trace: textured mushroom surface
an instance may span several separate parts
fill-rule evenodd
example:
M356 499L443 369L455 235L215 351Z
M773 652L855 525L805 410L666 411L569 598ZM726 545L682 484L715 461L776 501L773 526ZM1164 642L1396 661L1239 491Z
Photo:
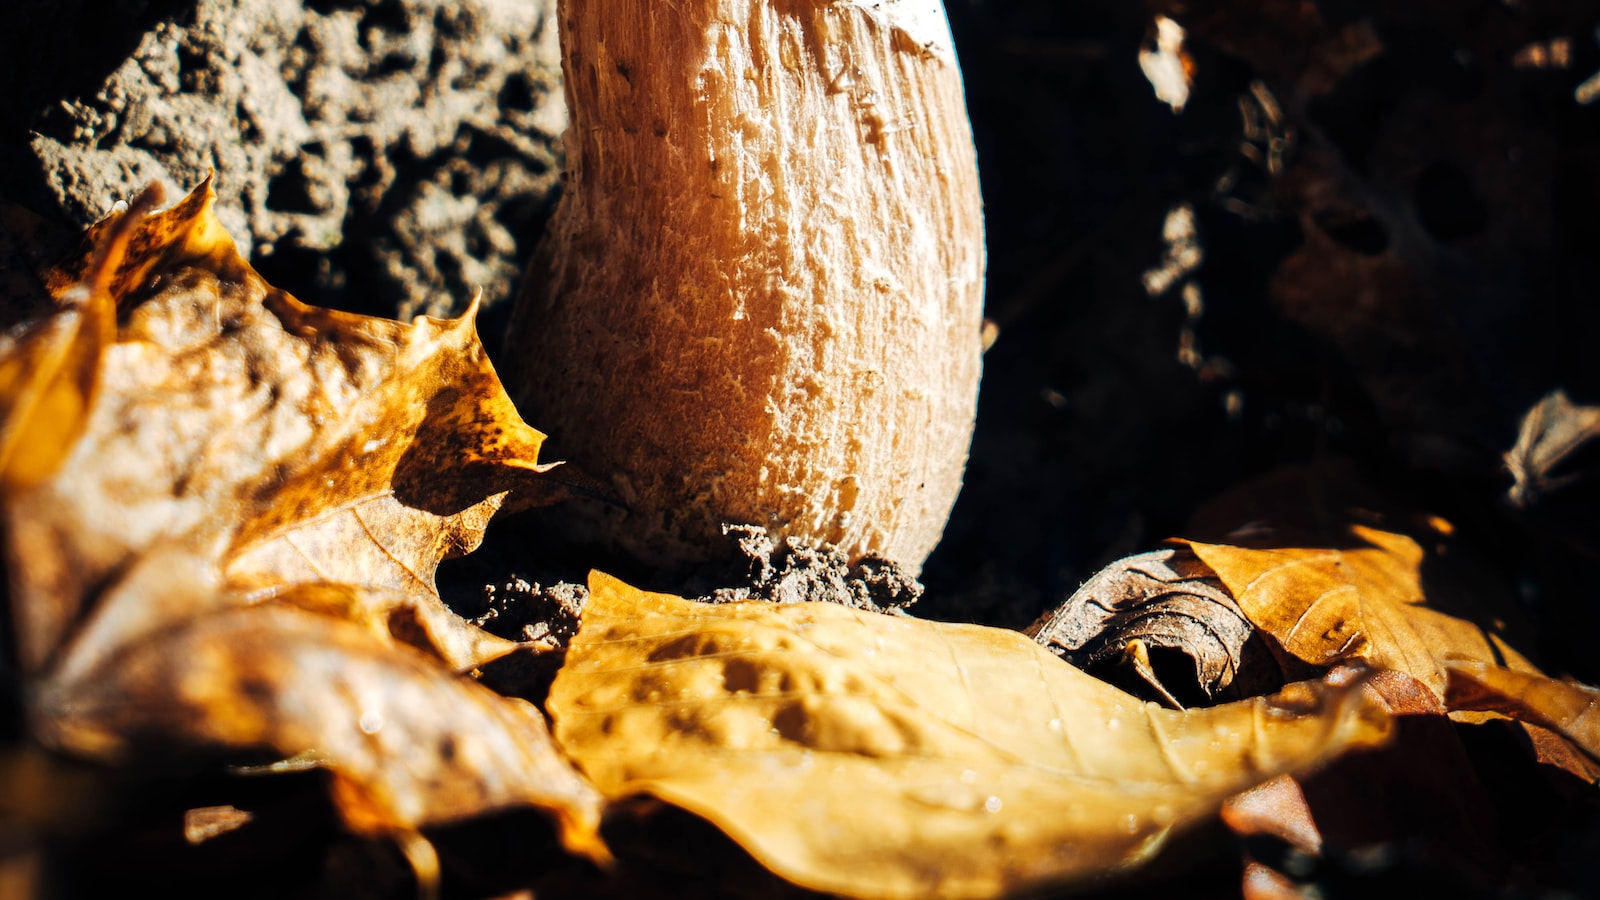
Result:
M568 186L514 313L506 348L524 367L511 377L526 411L561 434L566 457L613 482L632 514L611 526L618 541L654 561L691 560L723 545L723 522L760 524L776 536L835 543L851 558L877 551L915 570L938 540L959 488L973 425L979 374L984 255L981 198L961 79L943 13L937 2L819 3L812 0L703 0L669 5L610 0L561 5L560 21L571 128L567 134Z

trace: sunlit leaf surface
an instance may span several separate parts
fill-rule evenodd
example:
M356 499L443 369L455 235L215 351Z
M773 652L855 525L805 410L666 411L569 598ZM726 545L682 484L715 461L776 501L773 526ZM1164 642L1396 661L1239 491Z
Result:
M1082 673L1016 632L867 613L829 604L708 606L638 590L596 573L580 630L548 703L558 741L608 797L650 793L710 819L780 875L813 889L863 897L982 896L1029 886L1083 879L1139 861L1171 830L1215 811L1226 797L1283 772L1306 770L1348 748L1377 743L1386 732L1387 718L1356 689L1301 683L1275 696L1185 714L1156 708Z
M213 754L311 754L335 773L339 812L357 830L407 835L422 827L523 804L556 817L568 846L599 858L599 797L551 745L541 712L522 701L500 697L460 674L518 647L472 627L442 604L433 580L440 560L475 548L491 516L505 505L546 502L561 493L551 465L537 461L543 436L519 419L478 342L472 316L407 324L307 306L266 282L245 262L214 215L209 182L169 209L152 215L153 193L89 231L80 254L46 276L60 308L0 350L0 509L16 667L28 686L30 733L50 749L111 763Z

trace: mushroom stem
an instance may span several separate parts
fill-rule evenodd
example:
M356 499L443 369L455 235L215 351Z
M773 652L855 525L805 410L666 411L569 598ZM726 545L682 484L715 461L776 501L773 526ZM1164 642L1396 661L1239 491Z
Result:
M516 361L511 380L528 417L553 431L565 458L612 480L632 513L609 526L612 538L652 563L688 561L716 555L725 522L764 525L773 535L834 544L852 558L876 552L915 572L938 540L960 486L974 419L979 376L984 256L981 196L959 69L939 0L562 0L559 11L568 105L567 185L513 314L507 346Z

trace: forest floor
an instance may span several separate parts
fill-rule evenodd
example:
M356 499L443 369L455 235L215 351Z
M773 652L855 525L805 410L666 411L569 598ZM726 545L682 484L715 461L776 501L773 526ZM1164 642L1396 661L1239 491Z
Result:
M1398 506L1448 519L1482 568L1538 627L1537 656L1547 672L1600 683L1600 600L1591 571L1600 560L1600 438L1537 463L1543 476L1533 499L1513 504L1509 455L1528 411L1555 389L1581 404L1600 404L1600 212L1600 85L1583 94L1600 68L1600 13L1579 0L1348 2L951 0L948 13L963 65L983 180L989 253L986 314L999 332L985 359L977 426L963 490L941 543L922 571L917 616L1025 628L1107 564L1178 535L1214 495L1299 462L1346 458ZM218 141L217 134L127 138L104 120L114 101L83 102L140 47L137 36L192 21L194 2L117 3L126 30L91 26L82 3L49 15L26 1L8 40L16 89L0 108L0 200L5 201L6 284L104 211L99 198L158 169L178 181L221 159L235 159L229 209L259 271L305 301L388 315L459 311L428 297L468 298L472 283L491 285L483 328L491 355L523 266L559 189L559 92L548 34L533 29L529 61L479 60L502 111L491 122L451 108L426 114L453 131L417 138L417 122L352 131L359 105L391 102L363 94L301 135L241 136L241 153L186 154L177 146ZM340 838L308 775L306 790L285 792L285 830L258 847L226 848L197 864L180 889L199 893L287 848L338 876L320 884L330 895L359 882L370 897L406 891L407 876L391 851ZM1594 871L1572 861L1600 845L1600 821L1592 809L1570 817L1564 839L1511 886L1469 884L1407 854L1330 864L1309 879L1328 897L1444 883L1493 896L1600 892ZM604 890L660 896L767 893L781 889L713 830L688 817L635 846L639 880ZM555 512L543 509L495 525L483 550L441 570L441 590L469 616L484 610L484 587L582 580L589 558L526 553L528 535L549 534ZM515 818L458 829L439 844L469 861L463 896L518 882L547 826ZM1201 830L1154 869L1155 884L1221 897L1238 892L1238 849L1224 833ZM1180 111L1158 97L1139 60L1155 44L1155 15L1170 15L1187 29L1188 96ZM80 846L147 879L181 851L100 837ZM590 875L553 863L540 895L600 890ZM1489 767L1516 748L1475 731L1462 739ZM1504 780L1505 825L1543 815ZM188 783L158 809L200 806L213 785ZM63 174L111 167L117 178L88 184ZM396 48L418 3L397 3ZM284 88L304 103L315 79L287 79ZM682 588L685 573L632 573ZM226 81L206 82L207 97L228 99ZM687 861L713 852L721 862L709 871ZM342 6L308 2L307 18Z

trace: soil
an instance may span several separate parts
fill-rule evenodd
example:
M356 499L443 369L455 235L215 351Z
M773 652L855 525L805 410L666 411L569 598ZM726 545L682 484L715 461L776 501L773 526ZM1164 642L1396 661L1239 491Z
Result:
M989 245L988 316L994 324L965 486L941 544L923 568L915 615L1024 628L1111 561L1156 547L1222 490L1297 461L1349 457L1396 503L1447 517L1492 578L1542 627L1537 653L1548 670L1600 683L1600 613L1587 571L1600 561L1600 455L1593 443L1553 463L1535 501L1513 504L1506 460L1526 411L1556 388L1581 404L1600 404L1600 370L1590 349L1600 329L1600 102L1580 102L1584 83L1600 69L1600 12L1582 0L1360 2L950 0L982 169ZM558 189L563 109L550 0L16 0L0 32L0 197L0 284L15 297L37 295L29 273L71 234L153 179L183 192L216 170L222 217L266 278L310 302L393 316L458 314L481 286L490 349ZM441 588L463 612L511 634L572 613L586 568L598 565L645 586L700 595L833 596L859 604L898 608L917 590L887 565L855 567L820 548L764 546L754 531L729 536L747 552L735 571L662 574L561 544L558 509L499 522L481 551L441 571ZM324 808L312 838L276 836L266 849L312 855L320 890L383 896L406 881L388 850L331 835ZM693 872L641 837L630 895L649 895L636 872L679 873L691 894L775 891L724 839L688 826L676 833L713 859ZM524 883L543 826L520 821L521 857L470 827L441 837L458 856L449 890L478 897ZM1403 848L1381 860L1332 860L1314 875L1327 890L1429 886L1483 892ZM1180 113L1159 98L1139 65L1160 11L1185 25L1192 86ZM1535 886L1600 892L1583 856L1600 844L1592 814L1542 850ZM1238 851L1224 848L1224 861L1177 861L1168 870L1187 893L1237 894ZM600 890L594 875L552 862L542 888L552 896ZM161 871L109 838L82 844L148 879ZM191 889L204 894L236 859L211 848ZM1536 810L1546 786L1499 781L1498 789ZM242 866L256 872L272 854L257 847ZM1511 753L1480 734L1473 752ZM742 873L720 886L710 872ZM194 787L171 807L197 803Z
M215 171L219 216L262 274L310 302L408 318L418 313L457 316L480 288L489 307L509 297L532 236L538 232L560 173L559 136L566 124L552 3L517 0L311 0L173 0L47 3L24 0L11 12L4 56L17 91L0 111L7 136L5 194L56 221L81 229L153 181L179 197Z

